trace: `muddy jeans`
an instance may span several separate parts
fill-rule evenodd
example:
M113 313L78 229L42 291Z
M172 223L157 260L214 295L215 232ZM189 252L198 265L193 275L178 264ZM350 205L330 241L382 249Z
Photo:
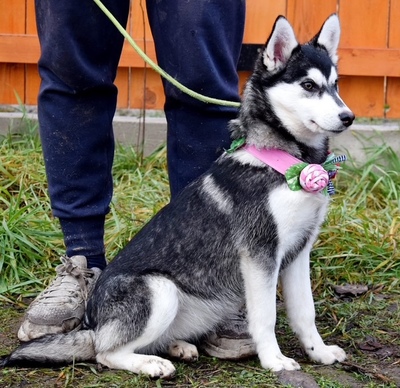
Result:
M53 214L60 220L68 256L80 254L88 257L88 266L102 268L106 265L104 243L104 221L112 197L113 183L111 174L114 151L114 143L112 122L116 107L117 91L114 82L123 43L123 37L92 0L74 0L64 1L36 0L37 25L41 48L39 70L42 81L38 98L39 125ZM161 67L186 86L204 95L239 102L236 65L240 52L244 25L245 5L243 0L148 0L147 5L150 24L156 46L157 59ZM204 172L230 142L227 122L236 116L236 109L201 103L184 94L171 85L163 82L166 97L165 110L168 125L167 140L168 169L172 199L176 196L184 186ZM127 23L130 0L104 0L103 2L123 26Z

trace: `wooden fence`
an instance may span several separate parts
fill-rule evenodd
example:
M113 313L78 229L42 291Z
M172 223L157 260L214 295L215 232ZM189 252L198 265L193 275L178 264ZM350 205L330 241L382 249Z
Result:
M244 43L264 43L269 34L276 16L280 14L285 15L294 27L298 38L302 43L316 33L327 16L334 12L338 13L341 21L342 33L339 55L340 91L345 101L359 117L400 118L400 0L247 0L247 11ZM40 82L36 64L39 57L39 47L36 31L34 12L34 0L0 0L0 104L17 104L17 96L27 105L35 105ZM143 62L129 45L125 44L116 81L119 91L118 108L133 108L162 109L164 101L162 86L159 76L151 70L145 67ZM155 52L151 34L143 8L145 8L145 0L132 0L128 31L141 47L155 60ZM248 76L248 71L240 72L241 85Z

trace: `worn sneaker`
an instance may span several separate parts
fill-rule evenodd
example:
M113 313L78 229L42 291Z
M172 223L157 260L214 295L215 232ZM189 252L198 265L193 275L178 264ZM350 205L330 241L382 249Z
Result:
M220 359L233 360L243 359L257 355L256 348L254 343L248 331L248 323L246 318L246 314L244 311L240 311L235 315L230 317L221 324L201 343L201 347L209 356L216 357Z
M88 269L85 256L73 256L69 258L64 255L61 259L62 264L56 267L57 276L47 288L37 296L26 311L24 320L18 332L18 338L22 341L28 341L52 333L64 333L72 330L81 325L81 321L86 307L86 302L101 271L97 268Z

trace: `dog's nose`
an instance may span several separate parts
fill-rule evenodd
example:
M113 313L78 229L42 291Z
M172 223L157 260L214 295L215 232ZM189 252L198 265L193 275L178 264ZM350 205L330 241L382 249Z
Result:
M345 127L349 127L353 122L355 118L355 115L350 111L346 111L339 114L339 117Z

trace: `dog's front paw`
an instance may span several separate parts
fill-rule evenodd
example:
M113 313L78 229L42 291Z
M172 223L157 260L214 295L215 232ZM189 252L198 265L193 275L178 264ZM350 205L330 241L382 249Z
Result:
M140 373L148 375L153 378L157 378L170 379L175 376L175 368L172 363L168 360L159 357L153 356L147 356L138 367L137 371L135 370L136 373Z
M190 362L197 361L197 360L199 356L198 351L195 345L193 345L181 340L177 340L170 344L169 348L168 349L168 354L172 357L177 358L183 361Z
M300 365L293 359L287 357L280 353L276 355L269 355L260 357L261 364L263 368L276 372L283 370L291 371L300 369Z
M338 346L334 345L327 346L326 344L321 346L309 349L306 349L307 353L312 360L322 364L328 365L337 362L343 362L346 358L346 354L344 350Z

